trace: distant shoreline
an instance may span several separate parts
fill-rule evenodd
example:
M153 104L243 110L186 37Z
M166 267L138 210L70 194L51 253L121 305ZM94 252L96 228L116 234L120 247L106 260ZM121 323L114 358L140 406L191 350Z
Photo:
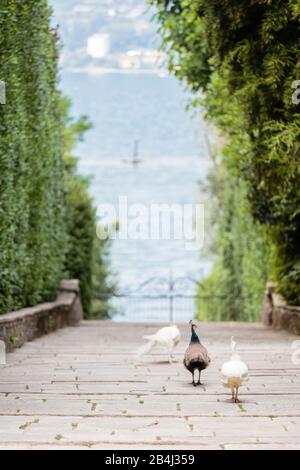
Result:
M159 76L163 78L166 78L170 76L166 70L156 69L125 69L111 68L92 66L87 66L85 67L62 67L62 71L66 72L75 73L85 73L91 75L117 74L132 75L130 74L139 75L154 75Z

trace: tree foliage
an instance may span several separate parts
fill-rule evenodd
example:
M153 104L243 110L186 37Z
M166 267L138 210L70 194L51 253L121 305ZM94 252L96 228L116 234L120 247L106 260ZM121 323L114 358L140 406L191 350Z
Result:
M85 134L92 126L87 116L81 116L76 120L71 117L71 101L65 97L60 100L60 104L63 126L64 148L64 174L66 197L66 212L67 246L64 269L65 277L80 279L81 299L86 318L103 318L109 316L111 309L108 301L115 289L110 270L109 249L109 238L101 240L96 237L96 212L92 198L89 193L89 180L78 173L77 164L78 160L74 153L77 143L83 140Z
M300 75L299 47L300 19L300 3L294 0L209 0L150 0L157 9L156 16L163 39L164 48L170 55L169 67L181 79L187 82L194 92L204 91L205 97L203 101L209 118L228 136L228 142L223 153L223 160L227 171L243 181L250 212L255 224L263 225L274 248L274 272L279 289L290 303L300 303L300 210L300 191L299 187L300 165L300 127L299 106L292 103L293 83Z
M260 309L264 290L271 270L272 250L265 228L260 224L254 221L250 213L249 206L246 196L246 185L241 179L224 169L223 161L215 165L209 176L209 181L206 185L205 190L210 199L210 213L211 217L210 224L216 226L209 252L216 256L216 262L210 275L201 282L197 291L197 310L199 319L206 320L256 321Z

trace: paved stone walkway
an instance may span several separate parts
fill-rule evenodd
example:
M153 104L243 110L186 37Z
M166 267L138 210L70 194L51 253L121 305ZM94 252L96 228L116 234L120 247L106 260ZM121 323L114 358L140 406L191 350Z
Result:
M119 324L93 321L84 323L79 327L65 329L30 343L8 356L7 366L0 366L0 448L35 449L71 448L86 449L170 448L187 449L300 449L300 367L292 363L292 343L296 338L284 332L275 332L257 324L202 324L198 330L212 357L212 365L203 375L204 386L194 388L191 384L191 375L183 368L182 359L189 337L188 325L182 325L183 339L176 351L176 364L169 365L164 354L157 351L138 362L132 352L143 343L142 335L154 332L158 326L146 324ZM229 340L233 333L237 341L242 357L247 361L251 371L250 381L241 391L242 404L231 404L227 391L220 384L219 369L229 355Z

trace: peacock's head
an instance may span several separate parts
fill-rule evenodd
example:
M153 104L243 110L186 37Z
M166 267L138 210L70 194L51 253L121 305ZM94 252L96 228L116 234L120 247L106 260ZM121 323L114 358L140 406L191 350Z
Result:
M231 350L233 355L235 352L236 346L236 342L234 340L234 336L231 336Z
M191 327L191 342L199 342L199 338L195 330L196 330L197 326L192 319L189 323Z

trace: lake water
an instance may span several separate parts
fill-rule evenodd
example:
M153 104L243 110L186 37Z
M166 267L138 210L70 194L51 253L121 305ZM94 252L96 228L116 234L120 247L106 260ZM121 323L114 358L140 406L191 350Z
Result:
M84 73L71 73L63 72L61 86L65 94L69 95L73 101L73 111L74 115L89 114L95 128L86 135L86 141L80 144L77 150L80 160L80 173L92 176L91 191L96 205L109 203L117 206L119 196L127 196L129 204L142 203L149 207L152 203L181 204L196 203L199 199L198 182L205 177L208 166L207 152L204 135L205 127L200 116L193 117L185 111L188 97L179 84L174 78L142 74L114 74L92 75ZM112 247L112 266L117 275L121 289L126 287L134 288L141 282L156 276L168 276L171 269L174 276L191 276L198 279L210 269L210 262L202 256L200 251L187 251L183 240L114 240ZM132 158L135 139L139 141L139 156L143 163L135 167L125 162Z

